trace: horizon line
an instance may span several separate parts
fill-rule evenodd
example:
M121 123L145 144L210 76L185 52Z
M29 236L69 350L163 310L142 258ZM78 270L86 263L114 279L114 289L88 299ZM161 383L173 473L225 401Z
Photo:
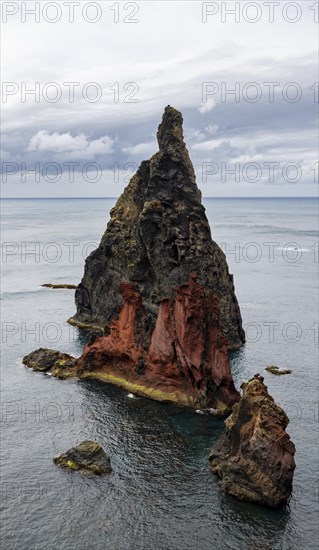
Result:
M120 196L78 196L56 197L1 197L0 195L0 200L58 200L73 199L77 200L86 199L118 199ZM242 200L247 199L319 199L319 195L313 196L292 196L294 197L286 196L217 196L219 197L211 196L203 196L202 199L238 199Z

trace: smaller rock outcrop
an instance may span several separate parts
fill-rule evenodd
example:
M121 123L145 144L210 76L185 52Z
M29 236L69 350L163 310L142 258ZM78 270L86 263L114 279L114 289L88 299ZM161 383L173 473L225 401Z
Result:
M100 444L89 440L85 440L75 447L58 456L53 459L54 463L62 467L72 470L84 470L97 474L110 473L112 470L110 462L110 459Z
M76 364L76 359L68 354L50 349L38 348L40 349L34 351L22 358L23 364L36 371L47 373L49 373L58 378L67 378L74 375L74 368Z
M41 285L43 287L54 289L69 289L74 290L77 288L77 285L65 283L61 284L46 283Z
M291 374L293 370L289 369L280 369L276 366L274 365L270 365L266 367L265 370L273 374L278 376L280 375Z
M234 405L232 414L225 421L226 430L214 445L209 459L213 471L221 480L221 486L226 493L239 499L276 508L282 507L287 501L292 491L292 483L295 466L294 456L295 452L295 447L285 430L289 420L284 411L275 403L273 398L269 395L262 376L257 374L247 383L242 385L243 395L239 403Z

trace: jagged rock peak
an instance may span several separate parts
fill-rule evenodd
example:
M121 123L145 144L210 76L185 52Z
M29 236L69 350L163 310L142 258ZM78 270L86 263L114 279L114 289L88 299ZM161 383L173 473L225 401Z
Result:
M211 237L210 227L201 200L201 193L196 183L193 166L183 139L183 118L180 112L171 106L166 106L158 132L159 150L147 161L143 161L111 211L111 218L98 248L86 260L84 276L75 293L77 312L70 322L81 326L106 328L115 320L124 301L120 290L122 282L137 283L149 321L147 333L143 335L148 348L161 300L172 297L174 288L188 281L190 273L197 273L199 282L207 292L214 292L220 311L220 323L230 348L239 348L245 340L239 308L234 291L233 278L229 273L225 255Z
M213 240L190 157L184 142L181 112L167 105L158 132L159 150L147 161L143 161L111 211L107 228L97 249L86 258L84 275L75 292L77 314L68 321L78 327L88 329L101 336L96 338L92 335L80 358L63 357L51 350L40 350L23 359L25 364L61 377L97 378L122 386L131 392L198 408L213 408L217 414L227 415L240 396L233 383L228 357L228 350L240 347L245 341L240 312L234 290L233 277L229 273L225 254Z
M183 132L183 118L181 112L172 107L169 104L165 109L163 115L161 124L159 126L157 133L157 138L159 146L160 151L165 151L171 147L176 148L185 147Z
M193 199L201 200L201 194L196 184L194 168L184 141L183 128L183 118L181 112L168 105L165 109L163 114L162 121L159 126L157 134L157 138L159 146L159 152L154 155L150 161L150 169L151 177L157 184L159 183L157 175L161 175L161 180L170 182L170 194L174 199L174 189L181 186L193 195ZM172 187L171 183L175 184Z

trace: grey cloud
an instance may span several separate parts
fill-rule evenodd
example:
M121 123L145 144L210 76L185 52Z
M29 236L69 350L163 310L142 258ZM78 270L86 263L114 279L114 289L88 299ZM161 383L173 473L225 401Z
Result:
M265 161L290 162L296 160L303 166L309 165L317 158L314 143L318 105L314 101L314 92L308 89L317 79L317 61L315 53L314 29L303 24L288 27L280 23L269 28L267 24L247 27L248 39L241 25L222 25L202 26L194 3L188 3L184 10L172 3L157 4L156 18L148 6L144 8L141 23L128 30L123 26L104 27L100 25L74 27L53 25L50 29L41 24L36 27L18 62L12 48L5 74L5 81L55 82L62 86L64 82L77 81L82 84L75 94L75 101L71 104L66 94L57 103L21 101L18 94L3 106L3 162L24 162L30 169L37 161L41 164L71 160L80 164L77 169L80 180L83 165L90 161L98 162L104 175L103 185L85 188L85 181L67 190L67 179L61 192L88 195L96 193L118 195L122 180L128 175L123 166L132 161L137 164L156 151L155 133L165 104L171 104L183 111L185 136L198 175L204 162ZM202 103L202 82L226 83L229 89L239 82L241 90L246 83L257 82L264 92L262 100L254 103L242 100L237 104L230 96L222 103L220 91L207 99L212 103ZM296 104L283 100L281 88L276 90L274 103L267 101L265 82L296 82L302 87L303 96ZM103 97L96 103L89 103L81 96L83 85L88 82L98 82L103 89ZM137 103L126 103L122 100L130 90L123 90L126 82L136 82L139 87ZM114 103L110 87L115 81L120 83L120 102ZM300 182L299 194L313 193L311 178L306 187ZM216 179L207 192L221 194L219 183ZM61 52L49 46L49 39L60 40ZM23 42L28 27L15 24ZM166 25L166 38L164 43L159 31L164 20ZM112 175L113 166L117 163L122 176ZM13 187L3 184L4 193L11 196ZM46 184L46 192L56 194L56 187ZM239 194L238 185L227 189L230 194ZM176 20L183 21L184 25L176 28ZM23 190L27 195L30 183Z

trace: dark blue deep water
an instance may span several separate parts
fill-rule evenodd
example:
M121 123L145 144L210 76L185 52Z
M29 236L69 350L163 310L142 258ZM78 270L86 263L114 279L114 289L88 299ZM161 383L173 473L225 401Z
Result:
M297 448L293 496L283 511L273 511L234 500L219 491L217 479L210 472L208 462L210 448L223 429L222 421L144 399L130 399L125 391L96 381L62 381L25 369L20 361L23 355L39 347L51 347L79 355L84 341L82 334L65 322L75 312L73 291L40 288L41 283L78 282L82 275L85 256L97 245L106 225L114 199L69 199L65 200L7 200L2 202L2 355L1 370L2 392L2 483L1 487L2 545L3 550L205 550L312 550L318 548L318 394L318 305L317 282L318 264L317 203L310 199L212 199L204 201L214 238L226 251L247 333L247 346L232 356L232 369L236 386L257 372L263 373L270 392L290 417L289 432ZM86 438L98 440L112 457L112 475L99 478L63 470L53 464L52 457ZM268 363L292 369L292 375L277 378L264 370Z

